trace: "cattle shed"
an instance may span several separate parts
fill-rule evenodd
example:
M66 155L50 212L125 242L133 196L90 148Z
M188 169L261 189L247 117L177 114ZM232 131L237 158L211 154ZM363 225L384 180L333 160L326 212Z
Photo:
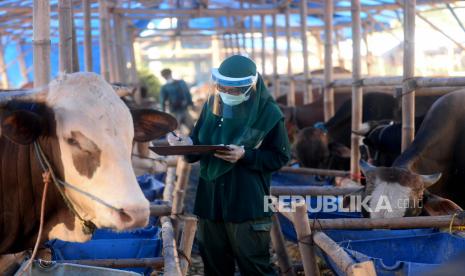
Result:
M465 71L463 1L443 0L184 0L1 0L0 5L0 71L1 89L42 88L60 74L82 71L95 72L103 76L108 82L137 87L139 83L137 69L147 66L190 62L197 64L193 71L207 74L193 77L196 83L209 79L210 68L217 66L220 61L233 54L245 55L256 61L259 70L266 80L274 97L284 96L289 106L296 106L299 90L305 103L312 103L316 95L313 91L318 88L323 98L325 122L335 114L335 96L350 92L352 101L351 130L356 131L362 127L363 91L369 89L378 89L394 95L402 102L402 149L408 148L414 137L415 123L415 95L441 95L465 86L465 77L459 75ZM164 270L167 275L185 275L189 264L196 219L189 217L178 220L191 167L180 159L168 165L166 181L171 187L164 197L171 204L152 208L152 212L165 215L161 218L163 236ZM317 227L307 224L306 211L298 206L296 214L288 217L295 224L305 275L318 275L314 249L315 243L336 262L336 266L355 275L366 275L374 270L369 261L355 264L338 245L321 232L311 235ZM425 52L434 55L445 52L452 64L459 59L453 70L419 74L418 63L418 25L432 33L429 42L422 37L421 44L433 44ZM360 179L360 136L352 134L350 172L284 168L289 172L302 174L349 175L355 180ZM400 219L391 222L399 228L459 226L463 224L463 217L444 216L429 220L413 218L407 222ZM272 237L282 274L293 275L294 271L285 250L279 222L275 216ZM335 228L390 228L381 221L348 221L328 221L321 222ZM161 267L161 259L133 261L137 266ZM295 194L322 194L324 190L310 188L306 191L296 190ZM357 190L342 190L325 191L330 194L349 194ZM176 245L182 223L185 230L180 245ZM117 261L107 260L100 265L118 267ZM434 46L434 39L444 41L450 46ZM396 42L389 48L383 49L383 40L388 45L394 36ZM289 190L274 189L274 193L289 193ZM187 54L176 53L185 49Z

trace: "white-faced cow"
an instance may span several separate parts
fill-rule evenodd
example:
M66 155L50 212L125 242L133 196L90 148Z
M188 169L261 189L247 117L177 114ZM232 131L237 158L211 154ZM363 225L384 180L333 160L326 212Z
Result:
M32 247L38 232L41 200L44 185L42 178L43 169L38 158L40 149L59 180L72 186L65 185L61 187L72 208L67 207L56 185L50 184L46 196L45 219L43 239L57 238L68 241L83 242L91 239L91 234L78 217L99 228L110 228L117 231L146 226L149 215L149 203L145 198L139 187L131 165L131 153L133 140L146 142L160 136L177 126L174 118L164 113L152 110L142 110L130 111L120 99L114 89L98 75L91 73L76 73L63 76L53 81L45 88L32 91L5 92L0 94L1 116L0 163L0 254L19 251Z
M465 88L443 96L435 102L427 114L411 145L394 161L392 167L374 167L365 162L361 161L362 170L367 179L366 194L371 196L370 205L375 206L382 195L388 201L392 208L393 212L382 211L370 214L371 217L397 217L418 215L422 210L422 202L424 211L431 214L450 213L459 210L465 206L465 97Z

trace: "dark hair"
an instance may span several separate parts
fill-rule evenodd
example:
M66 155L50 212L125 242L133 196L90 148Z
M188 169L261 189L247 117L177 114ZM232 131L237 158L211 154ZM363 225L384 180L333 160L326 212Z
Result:
M161 75L165 78L166 78L170 76L171 76L172 72L170 69L166 68L167 69L163 69L161 72Z

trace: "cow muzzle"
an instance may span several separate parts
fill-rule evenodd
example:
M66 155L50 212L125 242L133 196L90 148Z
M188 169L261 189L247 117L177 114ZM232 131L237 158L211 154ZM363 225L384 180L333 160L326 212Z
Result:
M143 200L145 201L135 205L126 205L118 211L112 209L110 210L111 214L112 228L118 231L129 230L131 229L145 227L148 223L150 213L149 204L148 200Z

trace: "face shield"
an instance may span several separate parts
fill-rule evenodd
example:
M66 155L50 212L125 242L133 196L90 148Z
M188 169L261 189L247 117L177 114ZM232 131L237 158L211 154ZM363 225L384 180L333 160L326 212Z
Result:
M221 75L217 69L213 69L212 74L212 78L210 84L209 95L207 104L212 113L218 116L226 118L242 118L247 117L255 100L255 87L257 80L258 74L241 78L232 78Z

